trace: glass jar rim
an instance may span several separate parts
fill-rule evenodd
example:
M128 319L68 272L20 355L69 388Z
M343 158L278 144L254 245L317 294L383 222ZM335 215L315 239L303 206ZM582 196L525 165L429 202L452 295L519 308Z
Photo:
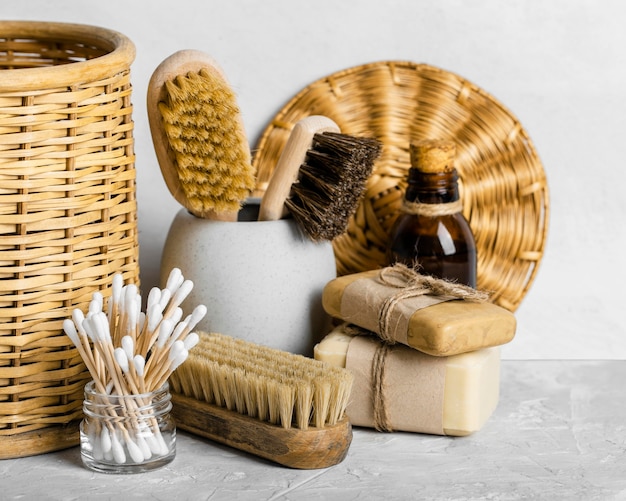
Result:
M144 399L150 397L154 397L155 394L168 393L169 391L169 383L166 381L160 388L144 393L129 393L127 394L103 393L95 389L96 384L95 380L91 380L85 384L84 391L85 395L111 398L126 398Z

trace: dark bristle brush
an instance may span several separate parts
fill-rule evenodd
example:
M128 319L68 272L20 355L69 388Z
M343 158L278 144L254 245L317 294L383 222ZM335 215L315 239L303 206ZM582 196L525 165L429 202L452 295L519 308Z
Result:
M371 174L374 162L380 154L383 145L376 139L342 134L336 124L325 116L309 116L296 123L284 148L261 203L259 220L274 220L283 217L287 211L291 214L305 234L313 240L331 240L345 232L349 219L354 213L365 189L366 182Z
M364 192L366 183L372 172L374 162L380 154L381 144L378 140L365 137L359 137L338 133L327 132L315 135L311 149L308 151L305 162L300 168L297 182L292 187L290 196L285 202L286 208L312 240L331 240L345 232L349 219L355 212Z

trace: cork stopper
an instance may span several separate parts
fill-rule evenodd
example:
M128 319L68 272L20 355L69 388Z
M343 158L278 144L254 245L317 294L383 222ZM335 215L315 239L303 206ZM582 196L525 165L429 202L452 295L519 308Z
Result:
M411 165L420 171L426 173L434 173L449 172L454 169L454 161L456 153L456 147L454 142L445 140L422 140L410 144L410 151Z

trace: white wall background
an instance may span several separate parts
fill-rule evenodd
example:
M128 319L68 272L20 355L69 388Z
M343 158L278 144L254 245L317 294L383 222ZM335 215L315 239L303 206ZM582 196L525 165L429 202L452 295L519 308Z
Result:
M400 59L426 63L457 73L492 94L516 115L534 142L549 179L551 220L548 244L538 276L517 314L519 327L516 339L503 349L504 358L626 358L626 271L626 232L623 225L626 214L626 140L626 4L621 0L474 0L439 0L336 1L259 0L113 0L95 2L88 0L17 0L0 2L0 19L59 21L91 24L120 31L132 39L138 49L133 71L138 186L141 270L143 289L156 285L161 250L170 221L179 208L162 181L151 143L144 102L148 79L159 62L178 49L195 48L211 53L222 65L237 93L251 144L255 144L264 126L294 93L319 78L342 69L369 62Z

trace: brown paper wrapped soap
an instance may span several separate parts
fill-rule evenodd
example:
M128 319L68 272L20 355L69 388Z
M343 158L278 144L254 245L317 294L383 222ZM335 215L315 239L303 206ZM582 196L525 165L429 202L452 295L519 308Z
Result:
M345 367L354 374L354 382L346 412L353 426L371 427L381 431L400 431L459 436L468 435L481 429L496 408L499 396L500 353L498 346L449 357L435 357L399 344L393 346L383 342L372 335L353 335L359 329L345 324L338 327L315 346L314 357L337 367Z
M487 301L487 296L472 288L419 274L404 265L397 264L391 267L342 276L330 281L323 290L322 302L327 314L375 333L382 339L391 343L400 343L434 356L449 356L507 343L514 338L516 327L516 317L509 311Z

